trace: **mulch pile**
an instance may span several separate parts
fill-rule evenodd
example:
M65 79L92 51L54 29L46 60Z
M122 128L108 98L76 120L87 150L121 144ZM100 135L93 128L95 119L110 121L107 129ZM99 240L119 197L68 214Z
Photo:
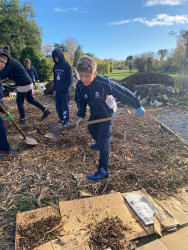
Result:
M90 249L95 250L101 250L109 248L113 249L111 250L125 249L126 243L126 234L127 228L124 226L122 221L118 218L106 218L106 219L98 223L95 227L91 229L91 232L89 241Z
M129 76L119 81L120 82L125 82L129 84L141 85L144 84L162 84L166 86L174 86L174 78L168 75L159 73L149 72L141 72Z
M173 87L174 85L174 78L173 78L170 76L165 74L150 72L139 72L141 73L136 73L119 81L115 81L131 90L132 91L134 92L136 88L136 85L151 84L159 84Z
M41 221L38 221L30 225L30 224L26 227L20 227L18 228L18 232L20 237L19 240L19 244L17 248L18 250L27 249L33 249L51 240L56 239L56 236L60 234L60 228L58 227L60 222L60 217L50 217Z
M40 101L52 110L52 113L44 122L39 122L43 112L25 102L26 115L28 124L22 126L23 131L30 137L35 139L40 143L36 146L32 147L26 144L22 137L12 124L6 121L9 142L12 149L18 151L18 155L12 155L0 159L0 242L0 248L14 244L15 230L15 212L33 209L37 207L41 204L41 199L45 200L45 204L50 204L55 199L61 198L65 200L77 199L81 198L84 192L90 193L94 196L108 193L112 191L123 192L127 192L137 190L144 188L150 195L160 199L164 199L178 191L178 188L185 187L188 183L188 151L184 144L174 136L169 134L161 128L151 116L146 116L142 118L128 118L114 121L114 124L111 141L110 166L109 170L110 177L99 182L92 182L87 179L87 175L96 171L98 166L99 152L90 148L92 140L86 128L75 129L64 131L58 140L49 139L44 137L48 129L48 122L53 121L58 121L54 100L52 96L36 96L36 99ZM19 117L15 100L10 98L5 98L5 103L17 121ZM74 101L70 101L70 111L71 123L75 123L77 115L77 109ZM127 113L124 108L119 107L119 113ZM40 202L36 203L39 197Z

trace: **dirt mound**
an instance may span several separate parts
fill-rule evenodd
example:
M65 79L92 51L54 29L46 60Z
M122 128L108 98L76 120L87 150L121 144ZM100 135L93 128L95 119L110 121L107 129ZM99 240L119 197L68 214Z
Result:
M167 86L174 86L174 80L172 77L165 74L158 73L144 72L142 73L137 73L123 79L119 81L118 82L122 85L129 88L130 90L131 86L134 88L133 86L145 84L161 84Z

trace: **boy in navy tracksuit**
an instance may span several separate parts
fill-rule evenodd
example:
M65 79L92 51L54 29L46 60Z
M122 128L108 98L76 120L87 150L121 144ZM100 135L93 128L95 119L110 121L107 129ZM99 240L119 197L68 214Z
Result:
M71 67L65 60L64 55L61 49L59 48L55 48L52 53L52 57L54 61L55 64L53 68L54 78L54 94L56 102L56 108L59 118L59 122L62 123L62 126L67 126L69 123L69 104L70 90L70 86L72 82L72 71Z
M138 99L134 94L124 87L114 82L109 78L104 76L97 75L96 72L97 65L94 58L88 56L84 56L80 58L77 64L77 70L80 76L80 79L77 84L76 89L75 100L77 104L78 110L77 117L77 127L79 127L79 123L83 121L84 117L85 117L87 104L89 105L90 109L90 116L89 121L94 120L110 117L115 115L116 109L116 105L115 98L125 104L127 104L136 109L136 111L139 116L143 115L145 111L141 105ZM95 181L100 180L109 176L108 170L109 164L110 143L113 121L103 122L89 125L88 129L93 138L97 142L91 144L91 148L98 148L100 152L99 164L98 171L93 174L88 176L88 179Z

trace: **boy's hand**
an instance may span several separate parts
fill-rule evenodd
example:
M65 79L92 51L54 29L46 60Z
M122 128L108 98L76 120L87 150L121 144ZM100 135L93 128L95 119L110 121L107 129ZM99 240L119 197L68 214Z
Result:
M140 108L136 109L136 111L138 115L138 116L142 116L144 114L145 110L142 106Z
M9 115L6 115L6 113L4 113L4 117L8 119L8 121L12 121L13 117L13 115L8 112Z
M53 91L53 96L56 96L56 91Z
M82 117L78 117L77 120L76 124L78 129L79 126L79 124L81 121L82 123L84 119Z

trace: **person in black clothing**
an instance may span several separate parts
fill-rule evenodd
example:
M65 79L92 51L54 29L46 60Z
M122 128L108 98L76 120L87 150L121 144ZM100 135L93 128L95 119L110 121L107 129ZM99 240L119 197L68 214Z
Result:
M8 155L12 153L13 151L10 150L10 146L8 142L7 135L6 127L5 126L3 120L0 115L0 157ZM7 109L3 102L3 92L1 78L0 80L0 102L3 106L6 110ZM4 58L0 58L0 70L1 70L5 67L6 59ZM8 117L4 114L5 117L9 119L10 122L13 117L9 112L9 117ZM2 111L0 107L0 112L4 113L3 110Z
M32 81L30 77L27 73L23 65L18 61L10 56L7 47L0 49L0 58L3 57L6 61L5 67L0 71L0 78L2 79L9 78L16 82L15 83L17 87L17 96L16 100L20 116L19 123L21 124L25 124L26 122L24 106L24 102L25 98L30 103L38 108L42 110L43 114L41 118L41 120L45 119L51 112L51 111L44 107L42 104L35 100L32 94L33 85Z
M63 126L67 126L69 123L69 104L70 90L70 86L72 82L72 70L70 65L65 60L64 55L61 49L59 48L55 48L52 53L52 57L55 63L53 68L54 78L54 91L53 93L55 97L56 103L56 108L58 115L60 124L61 122Z
M30 64L32 63L31 62L29 58L25 58L24 63L25 65L24 66L32 81L33 85L33 95L35 95L34 89L35 85L35 81L39 82L39 80L37 72L34 66Z
M89 105L90 109L90 116L89 121L110 117L115 116L116 111L117 107L116 105L115 98L120 101L124 104L127 104L136 109L137 114L140 116L144 114L144 109L141 105L137 97L130 91L124 87L118 84L113 81L108 77L97 75L96 72L97 65L94 58L85 55L78 60L77 66L77 70L80 76L80 80L78 82L76 87L75 100L77 104L78 110L77 117L77 127L79 127L79 123L85 118L87 105ZM110 140L112 131L113 120L99 123L91 124L88 127L89 132L95 141L96 142L91 144L91 148L95 148L99 150L100 154L98 170L97 172L88 176L89 180L97 181L109 176L108 170L109 166Z

